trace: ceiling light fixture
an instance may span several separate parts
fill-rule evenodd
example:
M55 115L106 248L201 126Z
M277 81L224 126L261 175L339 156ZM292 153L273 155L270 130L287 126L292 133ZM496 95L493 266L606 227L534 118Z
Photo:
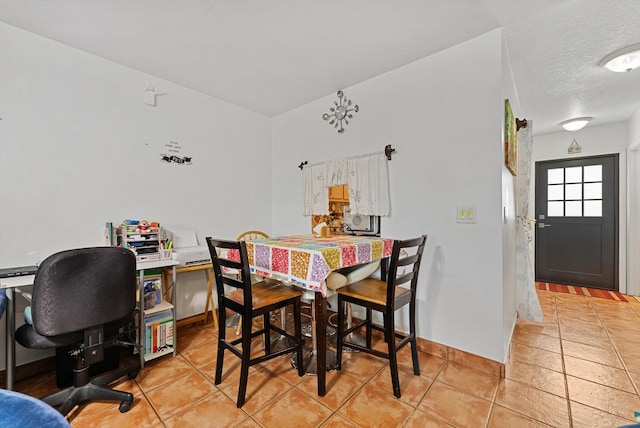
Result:
M577 131L583 128L591 121L592 117L579 117L581 118L576 118L561 122L560 124L565 130L570 131Z
M636 68L640 67L640 43L623 48L610 54L609 54L600 61L601 66L613 72L629 72Z

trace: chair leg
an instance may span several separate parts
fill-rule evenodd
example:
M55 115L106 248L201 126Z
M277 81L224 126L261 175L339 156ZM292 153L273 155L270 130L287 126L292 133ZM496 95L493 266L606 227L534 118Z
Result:
M242 346L241 367L240 378L237 402L237 407L240 408L244 405L248 380L248 376L251 354L251 344L252 340L251 335L252 324L251 320L244 319L244 314L242 318Z
M267 313L263 314L263 323L264 333L263 346L267 355L271 354L271 342L270 338L271 334L270 323L270 313Z
M394 315L392 312L384 315L385 335L387 340L390 370L394 394L397 398L401 398L398 370L398 368L395 339L395 324Z
M294 325L295 336L297 344L296 351L296 357L298 373L299 377L303 376L305 372L303 365L303 351L304 341L302 337L301 318L301 300L294 301L293 307Z
M336 346L337 362L336 368L339 372L342 367L342 359L344 331L344 302L340 294L338 294L338 305L337 312L338 316L337 335L337 342Z
M365 338L367 348L371 349L372 345L372 330L371 326L372 322L372 310L368 308L366 310L366 340Z
M412 339L410 344L411 348L412 356L413 369L415 375L420 375L420 371L419 364L417 343L416 332L416 323L415 304L410 304L410 334L412 335Z
M216 371L215 375L214 384L217 385L221 383L222 379L222 374L225 348L224 343L226 339L226 307L219 307L218 315L219 319L218 326L218 345L216 365Z

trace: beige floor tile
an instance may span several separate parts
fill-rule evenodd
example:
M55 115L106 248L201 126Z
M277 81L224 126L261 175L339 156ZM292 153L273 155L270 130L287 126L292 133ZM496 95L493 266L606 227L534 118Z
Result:
M184 331L180 329L177 336L177 349L181 352L187 351L193 347L197 347L207 342L217 342L217 337L208 331L194 327L190 329Z
M199 368L209 364L215 363L217 354L217 341L208 341L196 346L191 346L186 350L180 352L181 355L195 367Z
M620 353L620 356L623 361L626 368L631 372L640 373L640 356L631 354Z
M513 341L523 344L553 352L560 353L560 341L558 338L554 337L524 332L520 332L518 333L514 333L513 337Z
M562 373L563 371L562 354L541 349L522 344L513 341L510 347L509 357L520 361L546 368Z
M439 420L445 421L455 426L468 427L476 427L485 426L488 419L491 406L491 402L477 397L452 387L440 382L435 381L419 405L417 409L429 414L436 416Z
M299 376L297 369L294 368L292 364L291 355L284 356L272 359L263 363L258 366L260 369L269 373L273 376L278 376L292 385L297 385L303 381L307 375Z
M277 398L293 387L290 384L278 377L271 376L261 371L255 371L249 375L245 398L245 403L242 409L250 415L254 415L259 410L266 404ZM236 403L237 399L239 386L239 380L228 387L221 390Z
M326 385L326 394L322 397L317 396L317 376L305 376L303 382L297 385L298 389L313 397L321 403L332 410L336 410L340 407L362 387L364 383L343 371L334 371L327 374Z
M422 399L433 380L427 376L415 375L412 368L405 366L399 366L398 371L400 386L401 396L400 400L412 406L416 406ZM378 372L367 384L370 385L382 391L393 394L393 389L390 370L388 365Z
M509 358L507 362L505 371L507 379L515 380L526 384L536 388L562 397L566 397L566 392L564 376L562 373Z
M342 371L359 379L364 382L368 381L374 375L385 365L388 364L387 360L364 353L360 352L354 353L343 353L342 362Z
M248 415L242 410L237 408L236 403L220 391L216 391L164 421L166 428L172 428L218 426L225 427L230 426L234 426L248 418Z
M602 318L603 325L607 328L615 328L632 330L640 333L640 322L633 322L626 320L622 319L610 318Z
M542 323L522 321L518 321L515 328L515 332L523 331L524 332L534 334L541 334L554 337L560 337L559 329L557 324L553 323Z
M153 390L146 394L148 399L159 415L163 420L179 412L193 403L218 390L207 378L197 371L195 371L189 375L171 382Z
M621 390L632 393L636 392L630 380L629 376L625 370L615 368L585 360L569 356L564 356L566 374L586 380L604 385Z
M504 379L499 385L495 403L529 417L533 419L555 427L570 427L569 419L567 399L538 389L528 385L508 379ZM531 403L537 403L533 407Z
M335 413L326 420L321 426L321 428L358 428L358 426L352 423L342 416L336 413Z
M75 418L71 421L72 427L85 427L89 428L102 427L117 427L121 428L154 427L159 424L161 420L156 413L147 400L143 398L135 398L134 404L128 412L124 413L120 413L117 404L113 405L111 409L106 409L87 418ZM81 411L78 416L82 415Z
M599 325L600 324L600 320L598 316L594 310L590 308L582 310L576 310L573 308L566 308L558 307L558 318L562 320L574 320L582 322L591 323Z
M293 428L297 427L304 428L311 426L318 426L332 415L332 411L298 389L292 388L257 412L253 417L257 422L263 426L270 427L289 427Z
M632 394L599 384L581 379L571 376L567 376L567 381L570 400L614 414L624 418L632 416L634 411L640 410L640 399L636 393Z
M425 413L417 409L409 418L403 427L404 428L453 428L453 426L440 420L435 417Z
M629 423L636 422L632 419L626 419L601 410L586 406L582 404L572 401L570 401L573 428L613 427L617 427L631 424Z
M193 366L185 360L182 356L179 355L174 358L168 357L159 358L145 363L145 368L139 372L136 381L140 387L144 392L148 392L156 388L165 384L184 377L196 371Z
M617 368L623 368L617 353L612 349L605 349L585 344L564 340L562 342L564 354L578 358L585 359L597 363L606 365Z
M397 399L392 395L388 394L366 384L364 387L357 391L355 395L345 403L343 407L338 410L338 413L357 425L365 427L380 427L401 426L406 421L413 412L414 408Z
M455 363L449 362L445 366L436 379L438 381L488 401L492 401L499 382L499 377L490 375Z
M495 404L492 410L488 428L505 428L509 427L528 428L543 428L549 426L519 413Z

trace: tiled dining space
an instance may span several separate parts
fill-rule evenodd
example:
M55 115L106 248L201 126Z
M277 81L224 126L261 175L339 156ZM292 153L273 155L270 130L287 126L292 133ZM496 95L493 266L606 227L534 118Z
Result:
M70 413L71 426L76 427L364 427L613 427L635 423L634 411L640 411L640 301L625 302L538 290L544 316L543 323L517 322L503 378L480 367L474 358L447 360L447 352L419 353L421 376L413 376L409 348L403 350L399 361L402 398L397 400L392 393L388 362L362 353L344 353L343 371L328 373L326 397L317 397L316 376L298 377L287 356L251 368L246 403L240 410L235 405L239 373L239 359L226 359L224 380L218 387L213 384L216 356L216 333L212 322L184 327L178 331L178 356L161 358L148 363L135 380L122 381L118 388L134 392L135 404L128 413L119 413L117 403L91 403ZM16 382L17 390L39 398L55 390L55 372ZM230 328L227 334L235 334L235 328Z

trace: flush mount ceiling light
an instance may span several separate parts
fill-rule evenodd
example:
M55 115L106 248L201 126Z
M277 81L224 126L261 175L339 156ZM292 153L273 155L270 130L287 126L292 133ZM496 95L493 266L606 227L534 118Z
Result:
M579 117L581 118L576 118L561 122L560 124L565 130L570 131L577 131L583 128L591 121L592 117Z
M640 67L640 43L623 48L608 55L599 62L601 66L615 72L629 72L636 68Z

